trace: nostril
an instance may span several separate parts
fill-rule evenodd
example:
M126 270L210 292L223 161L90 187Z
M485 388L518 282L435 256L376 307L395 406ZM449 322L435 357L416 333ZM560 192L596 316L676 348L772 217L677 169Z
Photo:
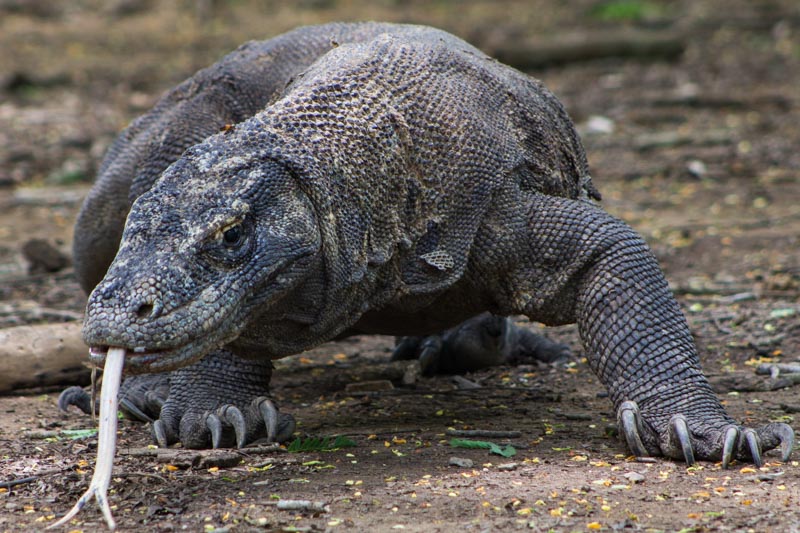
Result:
M154 307L151 303L143 303L137 309L136 313L139 318L147 318L153 315Z

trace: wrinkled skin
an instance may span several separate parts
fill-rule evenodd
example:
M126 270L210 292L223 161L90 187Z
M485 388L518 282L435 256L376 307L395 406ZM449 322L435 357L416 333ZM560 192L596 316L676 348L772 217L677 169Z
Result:
M280 38L293 50L314 50L268 102L250 118L205 139L177 157L173 144L191 145L209 134L193 128L179 97L160 105L117 141L79 221L76 266L85 288L92 288L83 333L98 361L109 346L128 348L127 371L135 373L175 370L153 432L162 446L179 440L188 446L243 444L261 436L279 440L293 427L268 398L271 359L296 353L352 332L428 336L486 311L502 316L521 314L549 326L576 322L591 367L608 389L626 442L636 456L661 455L686 461L743 459L761 463L763 451L780 446L784 461L792 450L793 430L783 423L747 430L726 414L703 375L689 329L654 258L639 235L593 203L598 199L575 128L556 98L534 79L489 59L462 41L437 30L404 26L340 25L307 29ZM119 199L121 188L134 200L118 247L103 227L116 225L100 216L98 228L87 223L96 204ZM198 105L221 116L236 86L224 75L201 90L222 92ZM104 258L117 252L108 269L88 266L94 242ZM158 164L114 165L141 159ZM177 130L180 142L162 142ZM146 124L164 119L159 128L150 131Z

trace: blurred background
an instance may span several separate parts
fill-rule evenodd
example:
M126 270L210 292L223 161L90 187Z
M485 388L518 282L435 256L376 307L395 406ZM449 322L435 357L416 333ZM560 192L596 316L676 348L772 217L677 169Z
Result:
M69 266L73 222L108 145L131 120L151 108L163 92L250 39L266 39L298 26L333 21L376 20L430 24L454 33L500 59L542 80L563 102L582 135L603 206L644 235L661 264L695 335L705 371L733 417L750 425L791 420L800 409L797 382L753 375L758 363L797 362L800 348L800 3L796 0L473 0L297 0L293 2L241 0L71 0L0 0L0 327L69 323L76 335L86 301ZM669 462L623 465L650 473L646 483L629 492L628 480L596 480L624 450L602 430L615 417L583 358L576 327L547 328L548 336L571 346L577 358L568 372L502 368L471 377L490 387L474 396L374 396L350 399L340 383L352 381L347 368L368 370L387 358L392 339L358 338L288 362L301 370L278 373L275 397L313 432L352 431L385 434L375 442L385 455L362 454L348 472L349 460L320 476L304 468L272 470L264 477L274 485L247 488L248 498L224 476L200 490L199 470L154 486L136 475L114 487L129 524L165 518L194 531L237 520L252 507L269 530L323 531L339 523L324 514L299 523L289 513L278 517L265 503L276 490L285 496L331 498L354 530L387 530L396 521L418 531L478 528L501 531L524 526L533 505L529 528L563 530L637 527L673 530L785 531L800 522L797 465L785 465L790 475L743 470L724 473L710 463L700 476ZM26 438L21 428L50 428L79 417L57 419L54 394L49 396L0 397L0 470L26 476L49 463L71 468L70 458L86 455L86 444L46 443ZM438 436L414 428L461 423L449 415L474 423L523 430L537 467L486 473L469 481L452 471ZM77 490L77 473L6 492L0 529L38 530L50 514L50 502L65 507L64 493ZM563 409L582 413L571 421L560 420L555 402L564 397ZM437 476L431 490L413 481L432 471ZM341 491L352 489L365 497L345 506ZM131 430L123 438L149 442L145 429ZM127 471L145 471L152 465L127 461ZM310 478L316 485L291 485L299 476ZM434 441L410 452L418 438ZM27 353L18 369L29 376ZM407 441L408 458L394 449ZM407 433L395 433L398 422L408 424ZM344 490L346 479L366 481ZM3 373L8 374L10 356L3 356ZM396 466L388 478L386 464Z
M37 0L0 0L0 279L13 280L0 288L0 298L40 295L21 281L27 273L68 269L72 221L107 146L128 122L151 107L164 91L250 39L265 39L298 26L338 20L378 20L429 24L448 30L508 63L539 78L563 101L583 136L597 186L604 195L604 206L645 234L677 290L688 294L732 292L755 287L763 291L797 291L800 286L800 254L796 253L800 222L800 6L796 0L580 0L568 2L541 0L299 0L292 2L241 0L78 0L66 3ZM33 239L47 240L49 252L26 244ZM48 253L65 256L51 263Z

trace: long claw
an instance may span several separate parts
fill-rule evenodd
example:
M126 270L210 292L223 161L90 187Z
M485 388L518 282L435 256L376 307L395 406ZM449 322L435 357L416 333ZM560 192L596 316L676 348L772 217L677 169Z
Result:
M688 427L685 416L679 415L675 415L670 420L669 428L670 432L670 438L673 442L677 441L679 444L683 453L686 464L691 467L695 462L694 453L691 441L690 433Z
M724 438L722 456L722 468L727 470L727 468L734 457L734 451L740 435L739 428L731 426L726 430Z
M166 432L166 428L164 423L160 418L153 423L152 428L152 433L154 437L159 448L167 448L169 444Z
M227 405L220 409L220 414L222 418L233 426L235 432L237 448L242 448L246 445L247 427L245 418L241 411L236 407L232 405Z
M296 422L293 416L286 414L280 414L280 418L278 425L277 432L275 436L275 442L281 443L289 440L296 428Z
M781 445L781 462L787 462L789 459L794 446L795 434L794 430L789 425L784 423L780 423L774 432L780 437Z
M147 391L145 394L145 400L149 406L156 406L160 412L164 405L165 401L160 395L153 391Z
M263 397L257 399L259 412L266 425L267 439L270 442L275 442L275 437L278 429L279 413L273 402L270 399Z
M126 414L136 419L141 422L153 422L152 418L141 410L128 399L121 399L119 402L119 408Z
M222 431L222 423L219 416L214 413L208 413L205 417L205 424L211 435L212 449L218 449L221 447Z
M432 376L438 371L440 364L443 340L437 335L433 335L426 338L422 344L422 348L419 359L421 371L424 376Z
M57 404L59 409L64 412L68 412L68 408L71 404L77 407L86 414L91 414L91 399L89 394L80 387L76 386L72 386L64 390L59 396Z
M745 429L743 435L745 442L753 460L753 462L757 467L761 467L763 463L761 455L761 446L759 437L755 430L751 429Z
M648 457L649 453L642 443L640 435L639 410L637 404L632 401L625 401L620 405L619 412L619 423L629 448L636 457Z

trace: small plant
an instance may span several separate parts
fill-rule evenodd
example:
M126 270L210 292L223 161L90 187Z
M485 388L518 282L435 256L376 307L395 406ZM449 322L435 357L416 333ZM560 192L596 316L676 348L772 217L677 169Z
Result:
M456 447L472 449L488 449L491 453L499 455L507 458L516 455L516 450L513 446L509 445L502 447L492 442L467 439L453 439L449 442L452 447Z
M601 3L592 9L591 14L593 17L604 21L634 21L641 20L657 12L657 7L650 3L639 0L613 0Z

